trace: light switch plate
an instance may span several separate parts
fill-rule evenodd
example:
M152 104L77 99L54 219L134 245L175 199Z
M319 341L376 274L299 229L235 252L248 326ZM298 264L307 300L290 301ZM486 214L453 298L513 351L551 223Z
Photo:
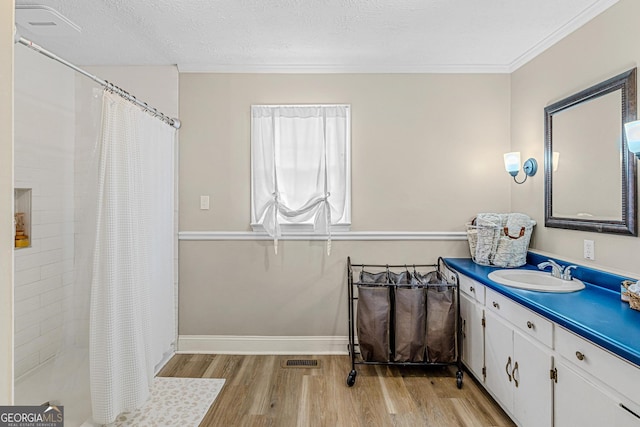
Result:
M209 210L210 208L210 197L205 195L201 195L203 196L200 196L200 209L203 210Z

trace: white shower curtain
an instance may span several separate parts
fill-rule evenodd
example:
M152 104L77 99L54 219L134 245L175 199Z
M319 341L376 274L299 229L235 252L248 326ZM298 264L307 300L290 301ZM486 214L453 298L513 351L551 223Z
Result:
M92 259L90 315L90 374L92 405L94 422L105 424L113 422L120 413L140 407L148 397L155 366L175 340L174 245L174 176L175 130L116 95L103 92L102 128L95 154L95 190L96 194L95 239L89 246L93 249ZM149 301L153 294L153 306Z

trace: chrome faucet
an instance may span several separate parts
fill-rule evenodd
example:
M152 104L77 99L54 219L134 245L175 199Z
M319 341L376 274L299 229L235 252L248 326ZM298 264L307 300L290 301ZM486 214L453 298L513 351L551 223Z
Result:
M548 261L540 263L537 267L541 270L545 270L548 266L552 268L551 274L553 278L554 277L562 279L563 277L563 270L564 268L551 259L548 260Z
M562 275L562 279L566 281L570 281L573 280L572 274L571 270L574 269L579 268L575 265L570 265L565 267L563 272Z

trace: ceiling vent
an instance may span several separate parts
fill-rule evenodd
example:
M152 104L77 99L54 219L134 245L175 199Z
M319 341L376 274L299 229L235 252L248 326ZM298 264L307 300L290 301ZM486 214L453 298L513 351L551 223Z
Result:
M17 26L29 33L40 35L55 36L77 36L81 31L80 27L54 9L47 6L39 5L16 5L15 18Z

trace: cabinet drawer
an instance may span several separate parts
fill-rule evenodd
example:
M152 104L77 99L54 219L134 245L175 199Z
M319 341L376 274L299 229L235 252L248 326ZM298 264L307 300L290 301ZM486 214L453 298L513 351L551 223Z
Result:
M587 372L601 382L640 405L638 397L638 386L640 382L640 368L624 360L604 349L565 329L560 326L556 327L555 344L558 353L573 365Z
M527 335L535 338L543 344L551 348L553 344L553 324L546 319L526 308L514 302L508 298L490 289L486 289L486 305L487 309L492 311L510 322Z
M469 296L477 302L483 305L485 304L485 286L482 284L472 279L465 275L459 274L460 286L460 290L464 293Z

